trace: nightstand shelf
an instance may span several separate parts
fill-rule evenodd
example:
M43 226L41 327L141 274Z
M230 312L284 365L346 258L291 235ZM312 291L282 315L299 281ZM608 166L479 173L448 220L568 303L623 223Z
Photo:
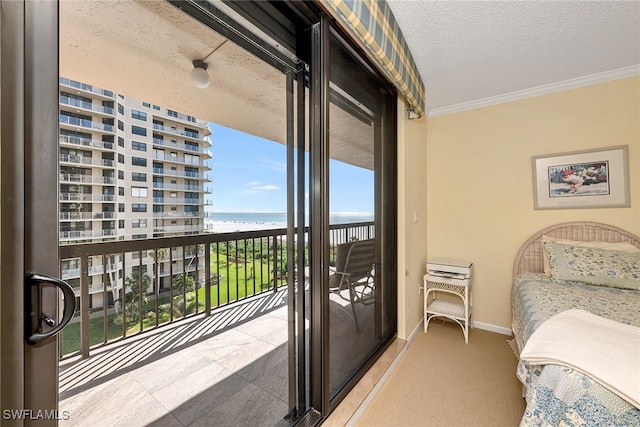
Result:
M468 343L468 334L471 324L472 308L471 285L471 278L463 279L425 274L423 279L424 299L424 330L426 334L431 319L438 317L451 320L459 324L464 332L465 343ZM452 295L460 299L455 301L437 298L440 293Z

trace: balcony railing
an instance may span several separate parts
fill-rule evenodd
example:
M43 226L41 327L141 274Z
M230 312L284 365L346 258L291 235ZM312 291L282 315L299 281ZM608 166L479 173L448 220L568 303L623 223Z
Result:
M111 194L89 194L81 193L65 192L61 192L59 200L62 201L80 201L113 202L115 199L115 195Z
M211 190L200 185L173 184L171 184L160 182L153 182L153 189L159 189L176 190L194 192L202 192L211 193Z
M176 211L169 211L165 212L153 212L153 217L156 218L209 218L213 215L209 212L204 212Z
M61 265L73 265L72 269L61 271L61 277L73 278L71 283L77 296L77 309L74 319L64 330L60 351L61 357L79 356L88 357L92 349L114 341L124 339L187 318L201 315L210 316L212 309L234 303L262 293L275 291L286 282L288 243L285 228L231 233L209 233L196 235L128 241L117 241L60 246ZM329 238L335 243L373 238L375 231L374 222L331 225ZM297 274L296 280L304 280L304 274ZM114 257L120 262L112 263Z
M198 146L194 146L181 143L173 142L159 138L153 138L153 145L159 145L183 150L197 153L201 153L211 157L211 151L206 147ZM202 141L199 142L202 143Z
M191 138L199 140L201 139L199 132L195 132L184 130L178 129L175 127L170 127L154 123L153 122L153 129L156 130L167 133L182 136L182 137Z
M85 175L79 174L70 174L62 173L59 177L61 183L79 183L94 184L115 185L115 178L111 177Z
M212 205L212 201L208 200L193 198L184 198L162 197L153 197L153 204L178 204L182 205L186 204L193 205Z
M59 118L60 123L78 126L95 130L110 132L114 132L114 126L112 125L95 122L86 119L82 119L74 117L61 114Z
M98 88L92 86L88 84L83 83L66 78L60 77L59 79L59 83L66 86L71 87L102 96L109 98L115 98L115 94L111 91Z
M189 178L200 179L205 179L204 173L196 172L185 171L181 171L163 168L153 167L153 173L158 175L173 176L177 176Z
M87 110L107 115L114 115L114 109L109 107L105 107L91 103L92 102L83 101L65 96L61 95L60 97L60 103L66 105L77 107Z
M61 221L82 220L92 220L115 219L116 215L115 212L62 212L59 214L59 218Z
M64 135L59 136L59 142L62 144L67 144L80 145L88 147L101 148L111 150L114 148L114 143L110 142L98 141L83 137Z
M89 157L75 155L61 154L59 156L59 161L62 163L68 163L79 164L100 166L107 167L114 167L116 161L109 159L104 159Z

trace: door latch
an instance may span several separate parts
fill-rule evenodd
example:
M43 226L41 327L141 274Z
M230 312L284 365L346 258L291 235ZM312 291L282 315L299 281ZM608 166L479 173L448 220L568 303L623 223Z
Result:
M59 279L34 273L27 274L25 282L25 338L28 344L34 345L50 337L54 336L62 330L69 322L72 318L75 311L75 295L71 286L65 282ZM64 300L62 319L58 321L53 317L46 314L42 313L42 285L52 285L58 288L63 292ZM43 324L52 329L43 333L42 328Z

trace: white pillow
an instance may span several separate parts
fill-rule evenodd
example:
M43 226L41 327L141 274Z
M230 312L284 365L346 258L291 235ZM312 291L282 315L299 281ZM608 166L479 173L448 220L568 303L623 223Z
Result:
M549 241L561 244L574 246L600 249L607 250L615 250L633 253L640 253L640 248L628 242L610 242L588 241L577 241L546 236L542 236L542 242ZM544 275L551 276L551 269L549 260L549 256L546 249L543 244L543 251Z

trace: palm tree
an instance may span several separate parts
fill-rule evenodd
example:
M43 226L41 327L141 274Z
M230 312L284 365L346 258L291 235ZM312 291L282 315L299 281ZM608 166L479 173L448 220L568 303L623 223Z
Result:
M151 284L151 277L144 272L141 277L138 270L134 270L125 280L125 311L126 319L128 324L135 324L141 321L140 315L142 311L144 316L144 306L148 301L146 293L147 290Z

